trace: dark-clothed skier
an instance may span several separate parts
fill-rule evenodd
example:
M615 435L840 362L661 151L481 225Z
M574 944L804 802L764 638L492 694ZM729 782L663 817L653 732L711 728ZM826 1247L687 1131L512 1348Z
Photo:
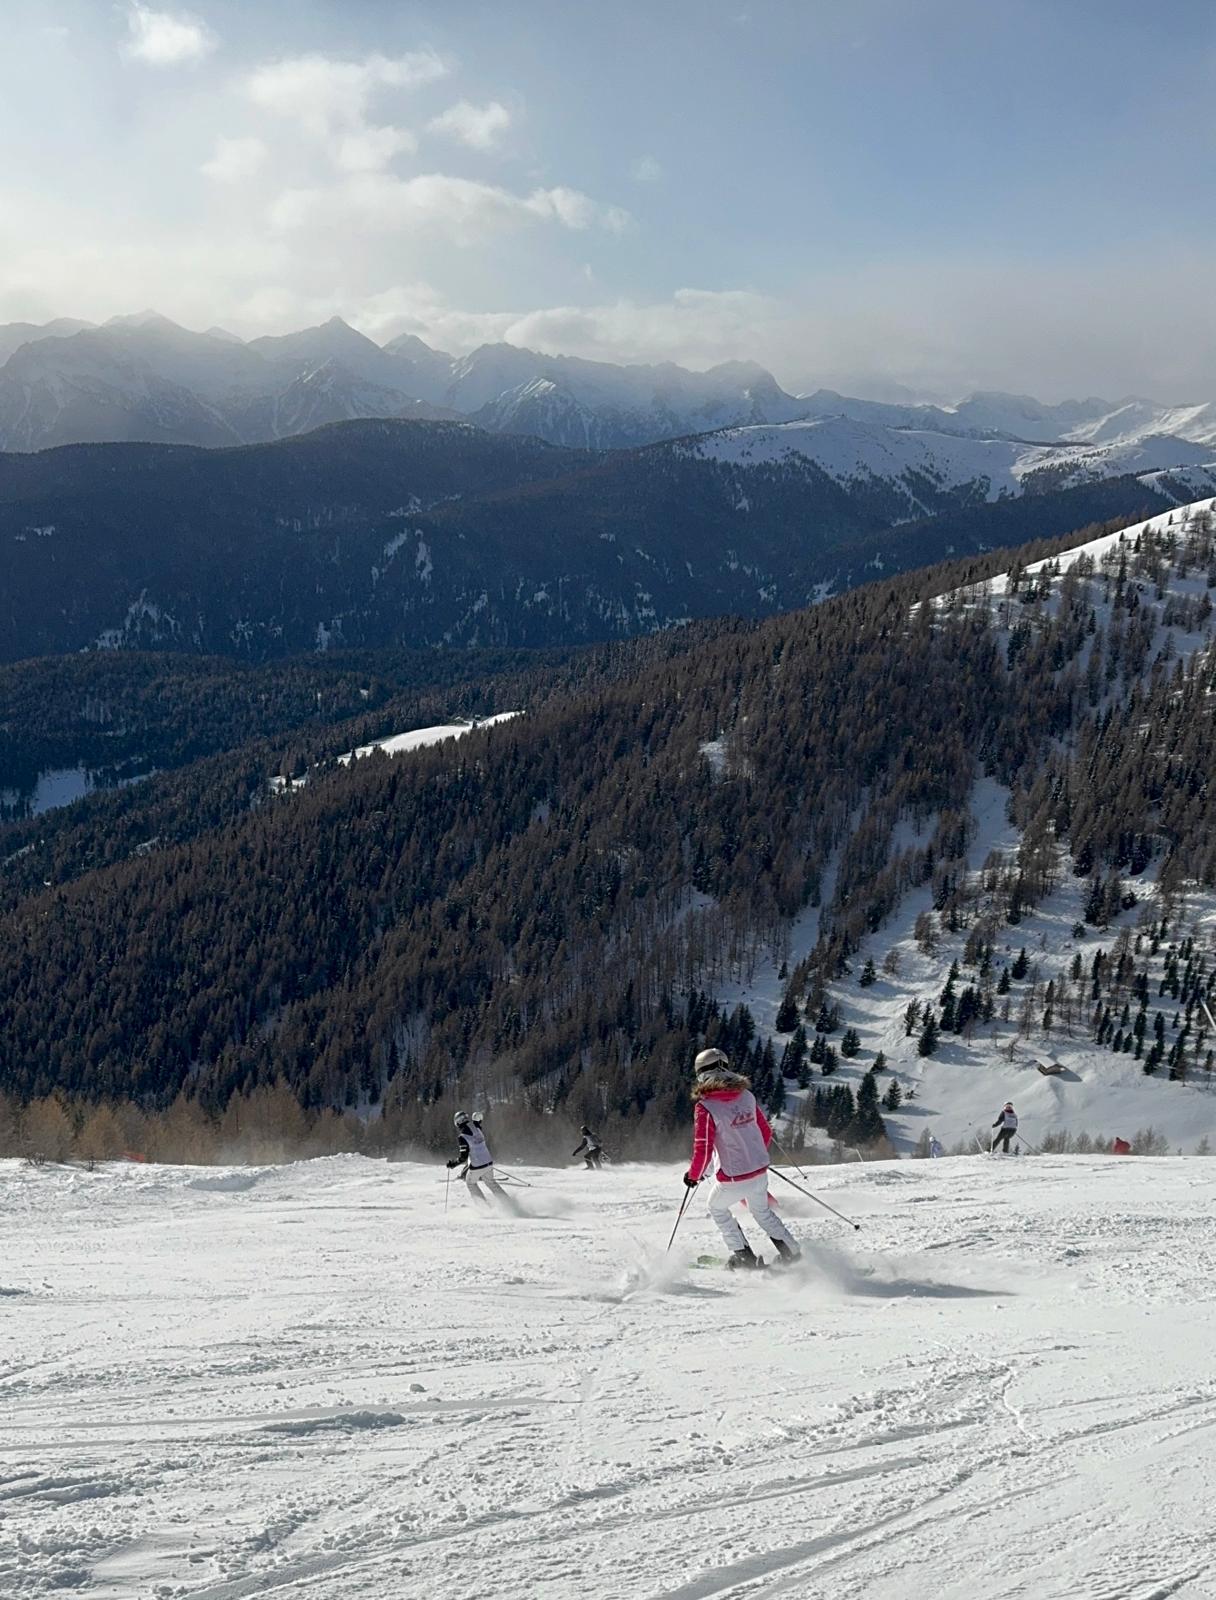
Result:
M482 1117L478 1113L472 1117L460 1110L454 1118L458 1139L458 1155L446 1163L451 1170L464 1163L464 1170L458 1175L464 1180L470 1195L477 1203L489 1204L488 1198L481 1190L482 1183L505 1209L515 1209L494 1176L493 1160L481 1125Z
M571 1153L573 1157L583 1156L586 1170L600 1170L602 1161L602 1147L592 1131L587 1125L580 1127L581 1141L577 1148Z
M997 1131L991 1141L990 1153L995 1153L999 1145L1004 1153L1008 1155L1010 1144L1018 1130L1018 1118L1011 1101L1007 1103L992 1126Z

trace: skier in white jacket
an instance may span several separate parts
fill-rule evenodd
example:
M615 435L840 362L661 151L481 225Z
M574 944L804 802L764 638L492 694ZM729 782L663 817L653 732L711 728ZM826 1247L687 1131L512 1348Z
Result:
M755 1268L763 1264L750 1247L731 1208L745 1202L756 1224L766 1232L783 1262L797 1261L801 1251L774 1208L768 1190L770 1127L752 1093L748 1079L729 1070L728 1058L721 1050L713 1048L699 1052L694 1064L696 1076L692 1097L695 1105L693 1154L684 1182L690 1189L701 1181L716 1150L718 1167L709 1202L709 1211L731 1253L727 1265L732 1268Z
M447 1162L447 1167L452 1170L464 1163L464 1171L458 1175L463 1178L470 1195L478 1203L489 1204L488 1196L481 1189L482 1183L506 1210L515 1210L511 1201L494 1177L493 1159L481 1125L483 1120L479 1113L471 1117L465 1112L459 1110L454 1118L458 1139L458 1155Z

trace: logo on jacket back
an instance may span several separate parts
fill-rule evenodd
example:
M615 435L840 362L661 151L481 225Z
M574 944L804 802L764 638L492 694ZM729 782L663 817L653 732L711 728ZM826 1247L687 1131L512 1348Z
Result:
M751 1124L755 1121L754 1114L749 1111L740 1111L735 1113L731 1120L731 1125L734 1127L746 1126Z

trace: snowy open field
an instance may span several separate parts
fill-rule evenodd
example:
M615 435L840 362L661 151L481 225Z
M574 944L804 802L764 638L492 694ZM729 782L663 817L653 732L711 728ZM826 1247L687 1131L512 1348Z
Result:
M597 1175L521 1168L523 1217L478 1214L455 1184L445 1218L443 1169L345 1158L261 1170L0 1168L0 1596L154 1597L400 1600L448 1593L508 1600L767 1600L771 1597L1152 1600L1216 1595L1210 1509L1216 1486L1215 1161L1097 1158L957 1159L816 1170L817 1192L865 1224L854 1234L788 1190L787 1218L809 1247L798 1269L744 1278L689 1265L698 1251L720 1250L698 1194L671 1257L662 1253L681 1192L677 1167L614 1168Z

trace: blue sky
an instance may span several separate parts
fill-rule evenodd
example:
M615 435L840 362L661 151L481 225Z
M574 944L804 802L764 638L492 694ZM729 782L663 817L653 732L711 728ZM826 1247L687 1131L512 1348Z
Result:
M277 331L339 313L378 338L408 330L457 351L494 338L615 360L758 358L788 384L951 396L976 386L1192 399L1216 393L1210 283L1216 7L1174 0L1150 8L1117 0L847 0L620 0L609 7L535 0L409 5L386 0L198 0L183 8L156 0L7 0L0 23L0 320L73 314L95 319L152 305L194 327L222 322L242 333Z

